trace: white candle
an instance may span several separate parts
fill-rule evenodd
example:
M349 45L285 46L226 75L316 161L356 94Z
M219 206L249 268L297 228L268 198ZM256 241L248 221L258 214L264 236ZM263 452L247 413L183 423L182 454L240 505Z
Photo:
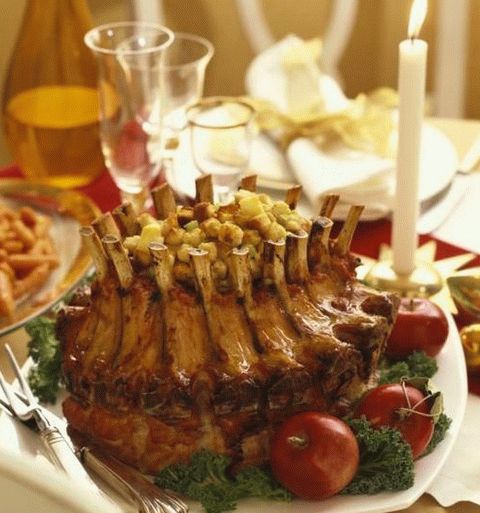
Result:
M409 275L415 269L415 253L418 242L416 228L419 206L418 194L420 153L422 124L424 115L424 107L427 53L428 45L417 37L426 14L427 0L415 0L411 8L409 27L409 39L401 42L399 46L399 116L398 127L399 135L397 159L396 184L396 190L393 217L392 235L393 269L398 275Z

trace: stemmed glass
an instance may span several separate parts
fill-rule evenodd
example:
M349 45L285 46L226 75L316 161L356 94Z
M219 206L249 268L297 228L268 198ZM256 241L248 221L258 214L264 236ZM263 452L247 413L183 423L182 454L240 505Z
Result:
M252 140L255 132L253 123L255 112L251 105L235 98L223 97L213 97L204 99L187 109L187 118L190 131L191 151L195 165L202 174L211 174L213 179L214 191L217 201L224 202L228 201L232 193L237 187L241 177L247 169L249 164Z
M161 67L162 71L164 102L164 122L165 144L166 150L174 150L178 144L178 135L187 126L186 110L189 106L197 102L203 95L204 80L206 68L214 53L214 47L207 39L193 34L174 32L174 42L167 48Z
M85 42L97 58L99 77L98 85L100 108L100 139L107 168L120 191L123 200L130 200L138 209L142 209L148 196L148 184L157 176L161 163L163 99L163 83L161 69L165 49L171 44L174 38L172 31L156 24L143 22L120 22L100 26L89 31L85 36Z

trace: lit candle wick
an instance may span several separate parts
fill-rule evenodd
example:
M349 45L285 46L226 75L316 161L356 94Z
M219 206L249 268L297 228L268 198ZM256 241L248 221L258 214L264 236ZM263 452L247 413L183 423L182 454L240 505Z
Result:
M416 39L418 36L425 19L427 11L427 0L415 0L412 5L410 13L408 29L408 35L411 40Z

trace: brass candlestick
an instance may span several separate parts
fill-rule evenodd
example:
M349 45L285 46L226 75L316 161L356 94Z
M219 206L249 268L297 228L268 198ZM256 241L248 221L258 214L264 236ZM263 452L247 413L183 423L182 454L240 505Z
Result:
M357 268L357 278L374 287L396 291L402 295L409 296L419 295L429 296L431 300L453 313L457 313L457 309L450 295L446 282L447 277L451 276L457 270L475 258L475 254L467 253L439 260L435 259L437 247L436 241L430 241L417 248L415 257L417 264L415 271L410 275L406 277L396 275L392 268L393 255L391 248L383 243L380 247L378 260L373 259L359 255L363 264Z
M398 274L393 268L393 260L386 260L375 263L365 275L364 282L374 288L382 290L388 290L399 293L402 297L430 297L437 293L443 288L444 284L443 278L435 268L433 264L428 262L417 261L414 269L411 274L404 275Z

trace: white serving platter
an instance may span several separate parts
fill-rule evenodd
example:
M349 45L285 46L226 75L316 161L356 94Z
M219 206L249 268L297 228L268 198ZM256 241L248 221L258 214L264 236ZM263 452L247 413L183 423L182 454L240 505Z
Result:
M453 318L448 314L450 331L446 344L437 358L439 370L434 379L434 385L444 393L445 413L453 419L452 424L444 441L428 456L415 462L415 485L404 492L384 493L372 496L337 496L325 501L317 502L310 502L298 500L288 503L251 499L239 501L237 509L238 513L328 513L387 513L407 508L426 492L444 464L458 435L464 415L468 393L466 369L461 342ZM24 496L15 496L22 488L29 487L43 501L46 493L51 503L65 506L65 489L47 485L58 476L53 467L47 462L42 444L38 436L24 426L15 421L0 409L0 496L9 497L10 511L24 511L15 507L16 501L21 504ZM18 479L19 461L23 466L28 461L32 462L33 467L41 463L42 473L26 471L22 474L21 485L14 488L2 489ZM68 497L72 505L77 504L84 496L84 490L73 483L68 490ZM203 508L197 503L190 503L190 513L201 513ZM52 410L61 416L61 405L56 405ZM85 508L78 511L91 513L85 502ZM8 449L8 459L2 458ZM62 511L71 512L68 508Z

